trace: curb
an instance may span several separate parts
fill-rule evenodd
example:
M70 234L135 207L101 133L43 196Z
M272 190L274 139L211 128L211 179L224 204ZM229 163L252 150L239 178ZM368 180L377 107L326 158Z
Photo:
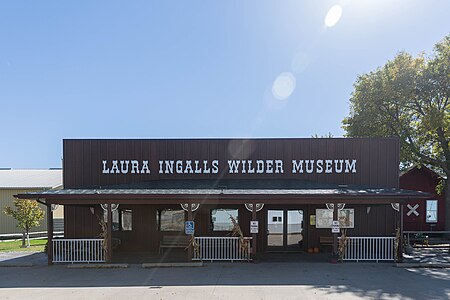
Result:
M448 263L398 263L397 262L396 267L401 268L450 268L450 264Z
M127 268L130 266L127 264L72 264L65 266L69 269L112 269L123 268Z
M161 268L180 267L201 267L203 266L203 262L180 262L178 263L144 263L142 264L142 268Z

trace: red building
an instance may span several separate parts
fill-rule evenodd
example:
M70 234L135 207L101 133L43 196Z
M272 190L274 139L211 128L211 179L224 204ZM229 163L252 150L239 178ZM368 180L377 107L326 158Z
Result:
M422 199L411 201L405 204L404 203L403 228L406 231L443 231L445 227L445 194L438 195L436 191L436 187L442 179L437 173L424 166L416 166L403 173L400 177L400 189L411 189L426 192L432 195L429 199Z

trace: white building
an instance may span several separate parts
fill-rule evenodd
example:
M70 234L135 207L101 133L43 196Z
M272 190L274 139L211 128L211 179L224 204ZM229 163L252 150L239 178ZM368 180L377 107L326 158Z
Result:
M0 235L22 233L21 229L17 227L17 222L12 216L7 216L4 212L4 208L8 206L13 207L14 195L21 193L34 192L52 189L62 189L62 169L19 170L5 169L0 169ZM63 231L63 208L59 207L54 213L55 231ZM47 220L45 217L42 221L40 226L32 228L31 232L39 232L47 230ZM46 210L44 205L40 205L45 212Z

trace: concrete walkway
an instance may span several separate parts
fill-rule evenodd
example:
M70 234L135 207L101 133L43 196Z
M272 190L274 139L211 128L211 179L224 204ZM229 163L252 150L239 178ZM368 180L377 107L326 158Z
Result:
M404 255L404 263L407 264L440 264L438 265L447 264L450 266L450 248L414 248L412 255ZM31 266L47 265L47 257L45 253L39 252L0 252L0 266L9 265L13 266L15 265L20 266L24 265ZM329 262L329 254L323 253L318 254L296 253L268 253L262 256L261 263L284 262L311 263L325 263ZM139 264L143 262L148 262L143 259L148 257L136 255L135 259L119 261L124 263ZM149 261L157 261L156 257L149 257L154 259Z
M439 266L450 267L450 248L446 247L440 248L413 248L413 252L409 255L405 254L403 263L408 266L415 266L413 265L422 266Z
M47 255L42 252L21 251L19 252L0 252L0 267L11 266L11 267L18 266L16 267L25 266L32 266L47 265Z
M44 299L61 298L65 300L74 299L206 299L360 299L364 298L381 299L450 299L450 269L419 269L395 268L393 263L355 263L333 264L326 262L263 262L258 264L250 263L207 263L202 267L188 268L155 268L145 269L136 263L125 269L69 269L63 265L46 266L41 259L37 259L38 263L32 267L0 268L0 299ZM45 254L33 254L29 257L43 257L46 261Z

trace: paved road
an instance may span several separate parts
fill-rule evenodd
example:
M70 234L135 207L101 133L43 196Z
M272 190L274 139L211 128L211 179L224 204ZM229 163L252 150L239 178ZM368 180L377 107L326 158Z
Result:
M384 299L450 299L450 269L413 269L397 268L388 263L373 264L363 263L347 263L341 264L286 262L266 263L257 264L247 263L215 263L195 268L143 269L138 265L132 265L127 269L68 269L64 266L45 266L0 268L0 299L129 299L284 299L359 299L363 298Z

